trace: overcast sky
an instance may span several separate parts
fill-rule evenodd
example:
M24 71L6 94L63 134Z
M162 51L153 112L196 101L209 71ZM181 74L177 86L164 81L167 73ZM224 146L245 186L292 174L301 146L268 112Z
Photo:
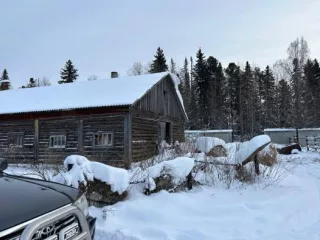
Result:
M0 69L7 68L14 88L26 83L30 77L48 76L53 83L58 80L61 67L65 64L66 60L70 58L78 69L81 79L86 79L91 73L108 79L110 71L117 71L123 76L134 61L148 62L152 60L158 45L163 49L168 60L173 57L181 67L184 57L194 56L200 46L203 50L206 56L211 55L217 58L225 65L231 61L238 63L251 62L264 68L268 64L272 65L276 59L285 57L287 45L297 37L302 35L308 41L312 57L320 57L320 0L231 0L227 1L209 0L94 0L90 1L82 0L17 0L1 2L0 27L1 31L0 42Z

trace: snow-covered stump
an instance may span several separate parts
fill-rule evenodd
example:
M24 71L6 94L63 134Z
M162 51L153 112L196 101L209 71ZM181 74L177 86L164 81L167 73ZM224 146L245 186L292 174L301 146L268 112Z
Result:
M69 170L65 173L61 173L55 176L52 180L58 182L77 188L86 195L87 198L90 205L98 207L102 207L108 205L110 205L123 200L127 197L127 191L129 184L129 175L127 170L110 166L97 162L92 162L83 156L77 155L71 155L65 159L64 166Z
M146 185L144 193L147 195L158 192L162 190L166 190L170 192L174 192L179 191L186 189L190 190L192 187L193 178L192 177L192 172L194 165L194 159L186 157L177 157L175 159L159 163L149 168L143 173L147 175Z
M121 201L125 200L128 194L127 191L122 192L124 193L119 194L118 192L114 192L111 190L111 186L97 179L94 179L94 181L88 181L87 186L85 186L85 192L88 202L90 206L101 207L112 205L120 201Z

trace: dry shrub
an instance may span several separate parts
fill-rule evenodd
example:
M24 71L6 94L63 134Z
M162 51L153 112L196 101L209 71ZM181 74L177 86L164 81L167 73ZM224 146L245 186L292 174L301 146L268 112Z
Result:
M278 153L276 148L274 144L269 144L265 149L259 152L258 151L257 158L258 162L263 165L270 167L277 163L277 155Z
M236 172L235 177L235 179L239 180L240 182L249 183L249 184L254 182L255 178L255 174L254 170L252 166L254 164L248 164L247 166L237 165L235 168Z

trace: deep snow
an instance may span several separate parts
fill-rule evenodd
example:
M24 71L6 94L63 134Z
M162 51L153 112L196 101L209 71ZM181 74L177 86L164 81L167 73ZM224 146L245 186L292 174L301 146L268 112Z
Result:
M271 179L260 179L257 184L250 185L233 182L230 189L226 189L223 185L216 184L210 187L195 187L189 192L170 193L163 191L147 196L143 195L138 187L130 189L129 199L108 207L106 221L103 217L103 209L90 207L90 213L98 218L97 223L96 240L103 239L119 240L162 239L173 240L188 239L233 240L272 240L276 239L283 240L315 240L320 239L320 153L304 152L292 155L278 155L278 161L279 171L284 168L293 170L282 182L278 183L276 178L277 174L271 174ZM228 154L233 155L235 151L249 143L233 143L227 145ZM23 168L10 167L6 172L21 174L26 173Z
M296 155L280 156L279 160L285 166L295 166L294 171L280 183L275 183L268 187L265 181L261 180L259 184L242 186L238 184L233 185L231 189L227 189L220 187L198 187L188 192L170 193L165 191L149 196L136 192L127 201L118 203L111 207L112 211L108 211L107 219L103 220L103 210L91 207L89 212L98 218L97 227L97 239L166 239L170 240L177 239L186 240L190 239L231 240L262 239L279 240L306 239L310 240L320 239L320 154L312 153L300 153Z

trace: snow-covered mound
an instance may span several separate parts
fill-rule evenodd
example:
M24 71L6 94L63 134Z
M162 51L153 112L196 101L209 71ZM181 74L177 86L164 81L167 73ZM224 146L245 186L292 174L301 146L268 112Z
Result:
M172 177L173 181L174 184L178 184L186 180L186 178L192 170L194 166L194 162L195 163L193 158L185 157L177 157L176 159L161 162L154 165L145 169L146 170L141 170L140 168L136 168L133 172L133 181L142 181L147 179L147 184L150 182L153 186L152 180L150 179L155 179L159 177L164 173L168 174Z
M121 194L126 191L129 185L129 174L127 170L110 166L97 162L93 162L89 161L86 157L78 155L71 155L66 158L64 162L64 166L67 167L69 163L73 165L71 170L65 173L61 173L55 176L52 180L58 182L78 188L80 182L86 184L86 179L89 181L96 179L106 183L111 186L111 191Z
M206 153L207 153L214 147L218 145L226 146L224 145L226 144L224 140L214 137L198 137L196 143L196 148L200 151Z
M260 135L253 138L244 146L238 151L234 154L236 155L235 158L236 163L240 163L247 159L259 150L261 150L271 142L271 140L269 136L265 135Z

